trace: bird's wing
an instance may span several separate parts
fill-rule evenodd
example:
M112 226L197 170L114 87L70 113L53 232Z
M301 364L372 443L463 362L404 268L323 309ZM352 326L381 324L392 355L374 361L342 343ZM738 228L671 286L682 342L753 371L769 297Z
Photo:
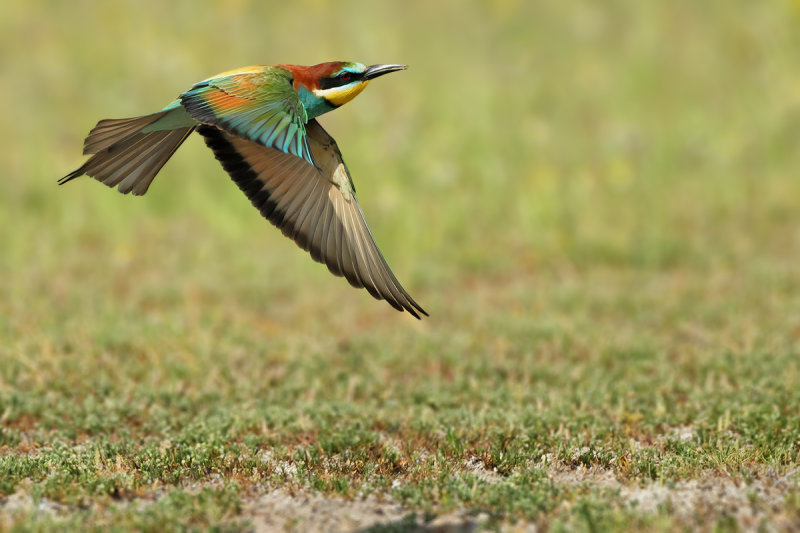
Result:
M292 74L283 68L275 67L264 67L226 73L199 83L179 97L181 103L191 117L203 124L211 124L241 137L304 159L310 163L316 165L307 141L305 128L307 114L298 94L292 84Z
M385 300L396 309L407 311L418 319L420 314L428 315L401 286L376 245L357 200L350 176L335 142L313 118L306 126L308 144L318 167L278 150L272 149L212 126L202 126L198 129L225 169L262 215L305 250L310 251L313 259L326 265L333 274L345 277L353 286L366 288L373 297Z

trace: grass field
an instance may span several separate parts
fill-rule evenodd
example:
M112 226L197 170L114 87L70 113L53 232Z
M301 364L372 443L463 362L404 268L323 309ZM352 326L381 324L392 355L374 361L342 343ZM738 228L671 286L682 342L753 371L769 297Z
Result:
M388 4L353 2L49 2L0 2L0 163L0 530L174 529L418 531L437 527L563 530L788 530L800 528L800 68L800 3L787 1L423 2ZM143 199L124 196L87 178L57 188L55 180L81 164L82 139L97 120L154 112L198 79L251 63L314 63L333 59L410 64L410 70L377 80L355 101L321 120L341 145L373 232L399 279L432 317L419 322L335 278L260 217L196 137L180 149Z

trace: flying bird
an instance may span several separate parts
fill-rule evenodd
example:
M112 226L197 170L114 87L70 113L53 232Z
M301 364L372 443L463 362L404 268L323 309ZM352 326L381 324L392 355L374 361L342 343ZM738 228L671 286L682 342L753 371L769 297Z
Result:
M395 309L408 312L416 318L427 314L401 286L376 244L357 201L351 176L334 139L325 131L316 118L349 102L377 77L408 68L398 64L365 65L351 62L328 62L310 66L287 65L247 67L222 73L195 84L159 112L132 118L100 120L85 139L83 153L91 156L81 167L59 180L59 185L85 174L125 194L143 195L160 169L190 134L196 130L234 181L262 215L337 276L344 276L353 287L364 288L375 298L385 300Z

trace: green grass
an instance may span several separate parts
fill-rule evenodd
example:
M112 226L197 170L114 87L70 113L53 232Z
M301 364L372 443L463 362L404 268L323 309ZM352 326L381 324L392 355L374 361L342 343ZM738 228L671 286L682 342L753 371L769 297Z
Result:
M307 491L349 501L370 493L401 502L423 522L458 508L484 517L487 528L528 521L553 531L733 529L771 525L787 529L800 523L797 470L800 459L800 150L799 5L795 2L556 2L416 3L412 4L215 2L117 3L7 2L0 4L1 96L0 263L0 529L246 529L253 524L246 504L270 490ZM81 163L81 140L98 119L142 114L160 108L196 80L250 63L311 63L335 59L409 63L410 70L375 81L358 99L322 120L343 149L372 229L397 276L432 316L420 323L334 278L259 217L197 138L189 141L163 170L145 198L128 198L85 178L58 189L54 181ZM632 504L629 492L658 485L674 489L699 481L750 487L781 477L788 480L768 495L753 492L753 507L764 510L750 526L721 504L686 514L666 502L649 511ZM410 530L411 518L375 530Z

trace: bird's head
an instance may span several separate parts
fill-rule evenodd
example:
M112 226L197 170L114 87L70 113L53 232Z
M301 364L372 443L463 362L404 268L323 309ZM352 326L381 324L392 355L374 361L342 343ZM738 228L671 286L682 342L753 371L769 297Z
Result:
M407 65L391 64L383 64L368 66L359 63L341 62L328 62L311 66L279 65L294 75L294 86L300 95L310 119L347 103L360 93L369 84L370 80L388 73L406 69Z

